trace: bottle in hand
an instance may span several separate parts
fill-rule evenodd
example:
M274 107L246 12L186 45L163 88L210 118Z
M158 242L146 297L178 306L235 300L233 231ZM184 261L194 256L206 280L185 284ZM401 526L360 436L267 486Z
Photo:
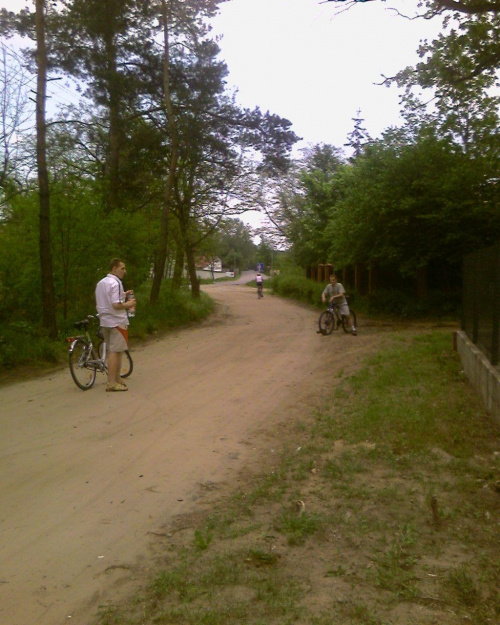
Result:
M136 313L135 307L131 308L130 307L127 311L128 317L135 317L135 313ZM133 291L129 291L126 296L126 302L135 298L134 292Z

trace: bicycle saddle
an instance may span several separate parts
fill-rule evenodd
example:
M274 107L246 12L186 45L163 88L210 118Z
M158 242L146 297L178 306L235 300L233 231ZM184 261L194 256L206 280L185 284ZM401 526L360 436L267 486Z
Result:
M87 319L80 321L74 323L74 327L78 329L83 328L87 328L89 323L89 320Z

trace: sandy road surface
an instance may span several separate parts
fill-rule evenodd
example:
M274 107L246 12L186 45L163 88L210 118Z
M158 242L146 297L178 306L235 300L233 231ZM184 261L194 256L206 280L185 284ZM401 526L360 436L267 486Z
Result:
M378 340L377 334L360 332L358 338L338 333L326 338L315 333L317 312L270 296L258 301L255 290L243 286L215 285L206 288L219 303L218 313L206 323L132 350L135 366L128 393L106 394L104 377L99 374L94 389L83 393L73 384L68 370L0 388L0 624L5 625L30 625L89 624L100 603L132 582L136 567L147 560L155 534L163 532L171 519L194 508L203 496L204 483L232 484L241 468L257 462L261 454L271 453L273 425L310 408L324 394L327 383L339 368L353 367ZM342 363L335 354L335 347L342 349Z

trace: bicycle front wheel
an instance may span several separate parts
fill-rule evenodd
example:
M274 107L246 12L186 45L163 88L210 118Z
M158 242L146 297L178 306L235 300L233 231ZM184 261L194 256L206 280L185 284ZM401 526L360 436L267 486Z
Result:
M354 311L350 308L350 313L346 316L342 315L342 325L345 333L351 333L352 329L357 327L356 319L356 315Z
M329 311L324 311L319 318L319 329L322 334L326 335L330 335L333 331L335 327L335 318L333 314Z
M120 376L123 378L127 378L132 374L133 368L133 363L132 359L128 350L123 353L122 358ZM103 340L98 347L98 351L99 357L104 363L105 370L107 371L107 369L105 343Z
M96 370L94 365L89 363L92 358L91 348L88 342L78 338L73 347L69 353L69 366L72 377L77 386L83 390L88 390L93 386L96 376Z

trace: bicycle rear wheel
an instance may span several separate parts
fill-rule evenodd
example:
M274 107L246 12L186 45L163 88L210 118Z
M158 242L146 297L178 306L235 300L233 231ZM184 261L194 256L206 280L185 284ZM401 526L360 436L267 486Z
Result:
M335 317L333 313L327 310L327 311L322 312L319 318L319 329L322 334L327 335L331 334L335 327Z
M96 370L94 365L87 362L92 358L90 346L87 342L81 339L77 339L73 347L69 353L69 366L72 377L77 386L83 390L88 390L93 386L96 376Z
M122 357L121 372L120 377L125 378L129 377L132 373L133 369L133 363L132 359L128 350L126 350Z
M120 375L123 378L127 378L132 374L133 368L133 363L132 359L128 350L123 353L122 359ZM99 358L104 361L104 367L107 372L107 366L105 358L105 342L102 340L98 347Z
M342 322L342 326L345 333L351 333L352 329L357 327L356 318L356 314L351 308L348 316L341 315Z

